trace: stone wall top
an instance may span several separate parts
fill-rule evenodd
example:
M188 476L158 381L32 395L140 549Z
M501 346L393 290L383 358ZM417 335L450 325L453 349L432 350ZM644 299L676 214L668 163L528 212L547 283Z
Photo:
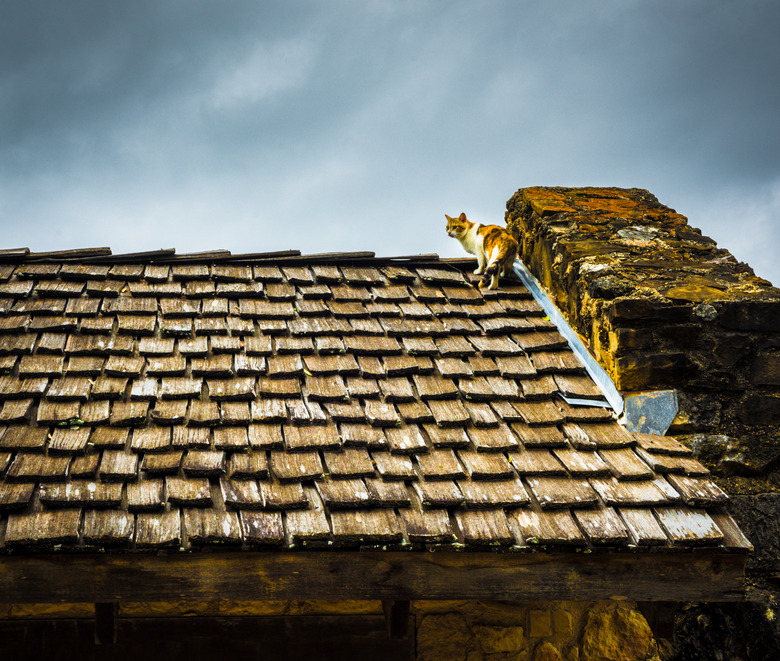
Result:
M623 392L675 388L682 408L669 433L707 436L706 446L713 448L712 438L718 437L711 465L725 472L754 475L778 470L780 457L780 290L688 223L686 217L659 202L655 196L643 189L531 187L518 190L507 203L506 225L520 240L522 260L554 297L561 310Z

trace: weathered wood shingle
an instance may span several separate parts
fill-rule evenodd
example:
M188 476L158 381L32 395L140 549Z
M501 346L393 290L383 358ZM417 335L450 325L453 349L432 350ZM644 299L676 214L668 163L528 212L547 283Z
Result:
M76 253L60 262L4 264L0 276L0 544L15 548L76 546L112 550L195 549L214 544L246 549L290 545L464 545L469 549L538 546L725 546L743 550L749 546L722 508L726 498L686 446L666 437L627 433L605 408L567 405L558 394L593 400L602 397L563 338L525 288L514 282L495 291L480 291L458 263L427 261L331 263L323 256L310 264L298 255L243 263L223 254L178 260L165 253L170 263L81 263Z

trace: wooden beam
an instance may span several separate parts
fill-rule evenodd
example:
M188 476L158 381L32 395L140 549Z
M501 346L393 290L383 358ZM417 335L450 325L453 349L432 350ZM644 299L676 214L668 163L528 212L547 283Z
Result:
M559 600L591 600L627 598L639 601L742 601L745 555L702 552L688 553L570 553L338 552L250 552L143 554L70 554L11 555L0 558L0 603L53 603L196 600L375 599L383 600L442 599Z
M406 637L408 633L409 626L410 606L411 602L408 600L383 600L382 603L387 629L388 635L391 639L402 639Z
M116 644L117 619L119 608L119 604L115 602L113 603L95 603L95 645L112 645Z

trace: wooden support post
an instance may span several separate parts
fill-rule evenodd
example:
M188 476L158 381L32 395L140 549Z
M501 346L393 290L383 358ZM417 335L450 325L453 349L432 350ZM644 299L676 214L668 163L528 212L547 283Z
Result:
M410 610L410 600L383 600L382 602L388 635L392 639L402 639L406 637L408 633L408 626Z
M112 645L116 644L116 640L117 622L119 607L118 603L115 602L111 603L95 603L95 645Z

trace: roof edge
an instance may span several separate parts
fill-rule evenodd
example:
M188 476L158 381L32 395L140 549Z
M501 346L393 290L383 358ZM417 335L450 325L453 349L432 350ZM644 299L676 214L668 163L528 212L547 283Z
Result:
M0 559L0 600L5 603L39 603L194 600L365 599L407 599L596 600L625 598L641 601L739 601L744 598L744 554L705 552L670 554L626 553L539 553L364 551L343 552L335 551L285 553L262 551L201 554L96 554L7 556Z

